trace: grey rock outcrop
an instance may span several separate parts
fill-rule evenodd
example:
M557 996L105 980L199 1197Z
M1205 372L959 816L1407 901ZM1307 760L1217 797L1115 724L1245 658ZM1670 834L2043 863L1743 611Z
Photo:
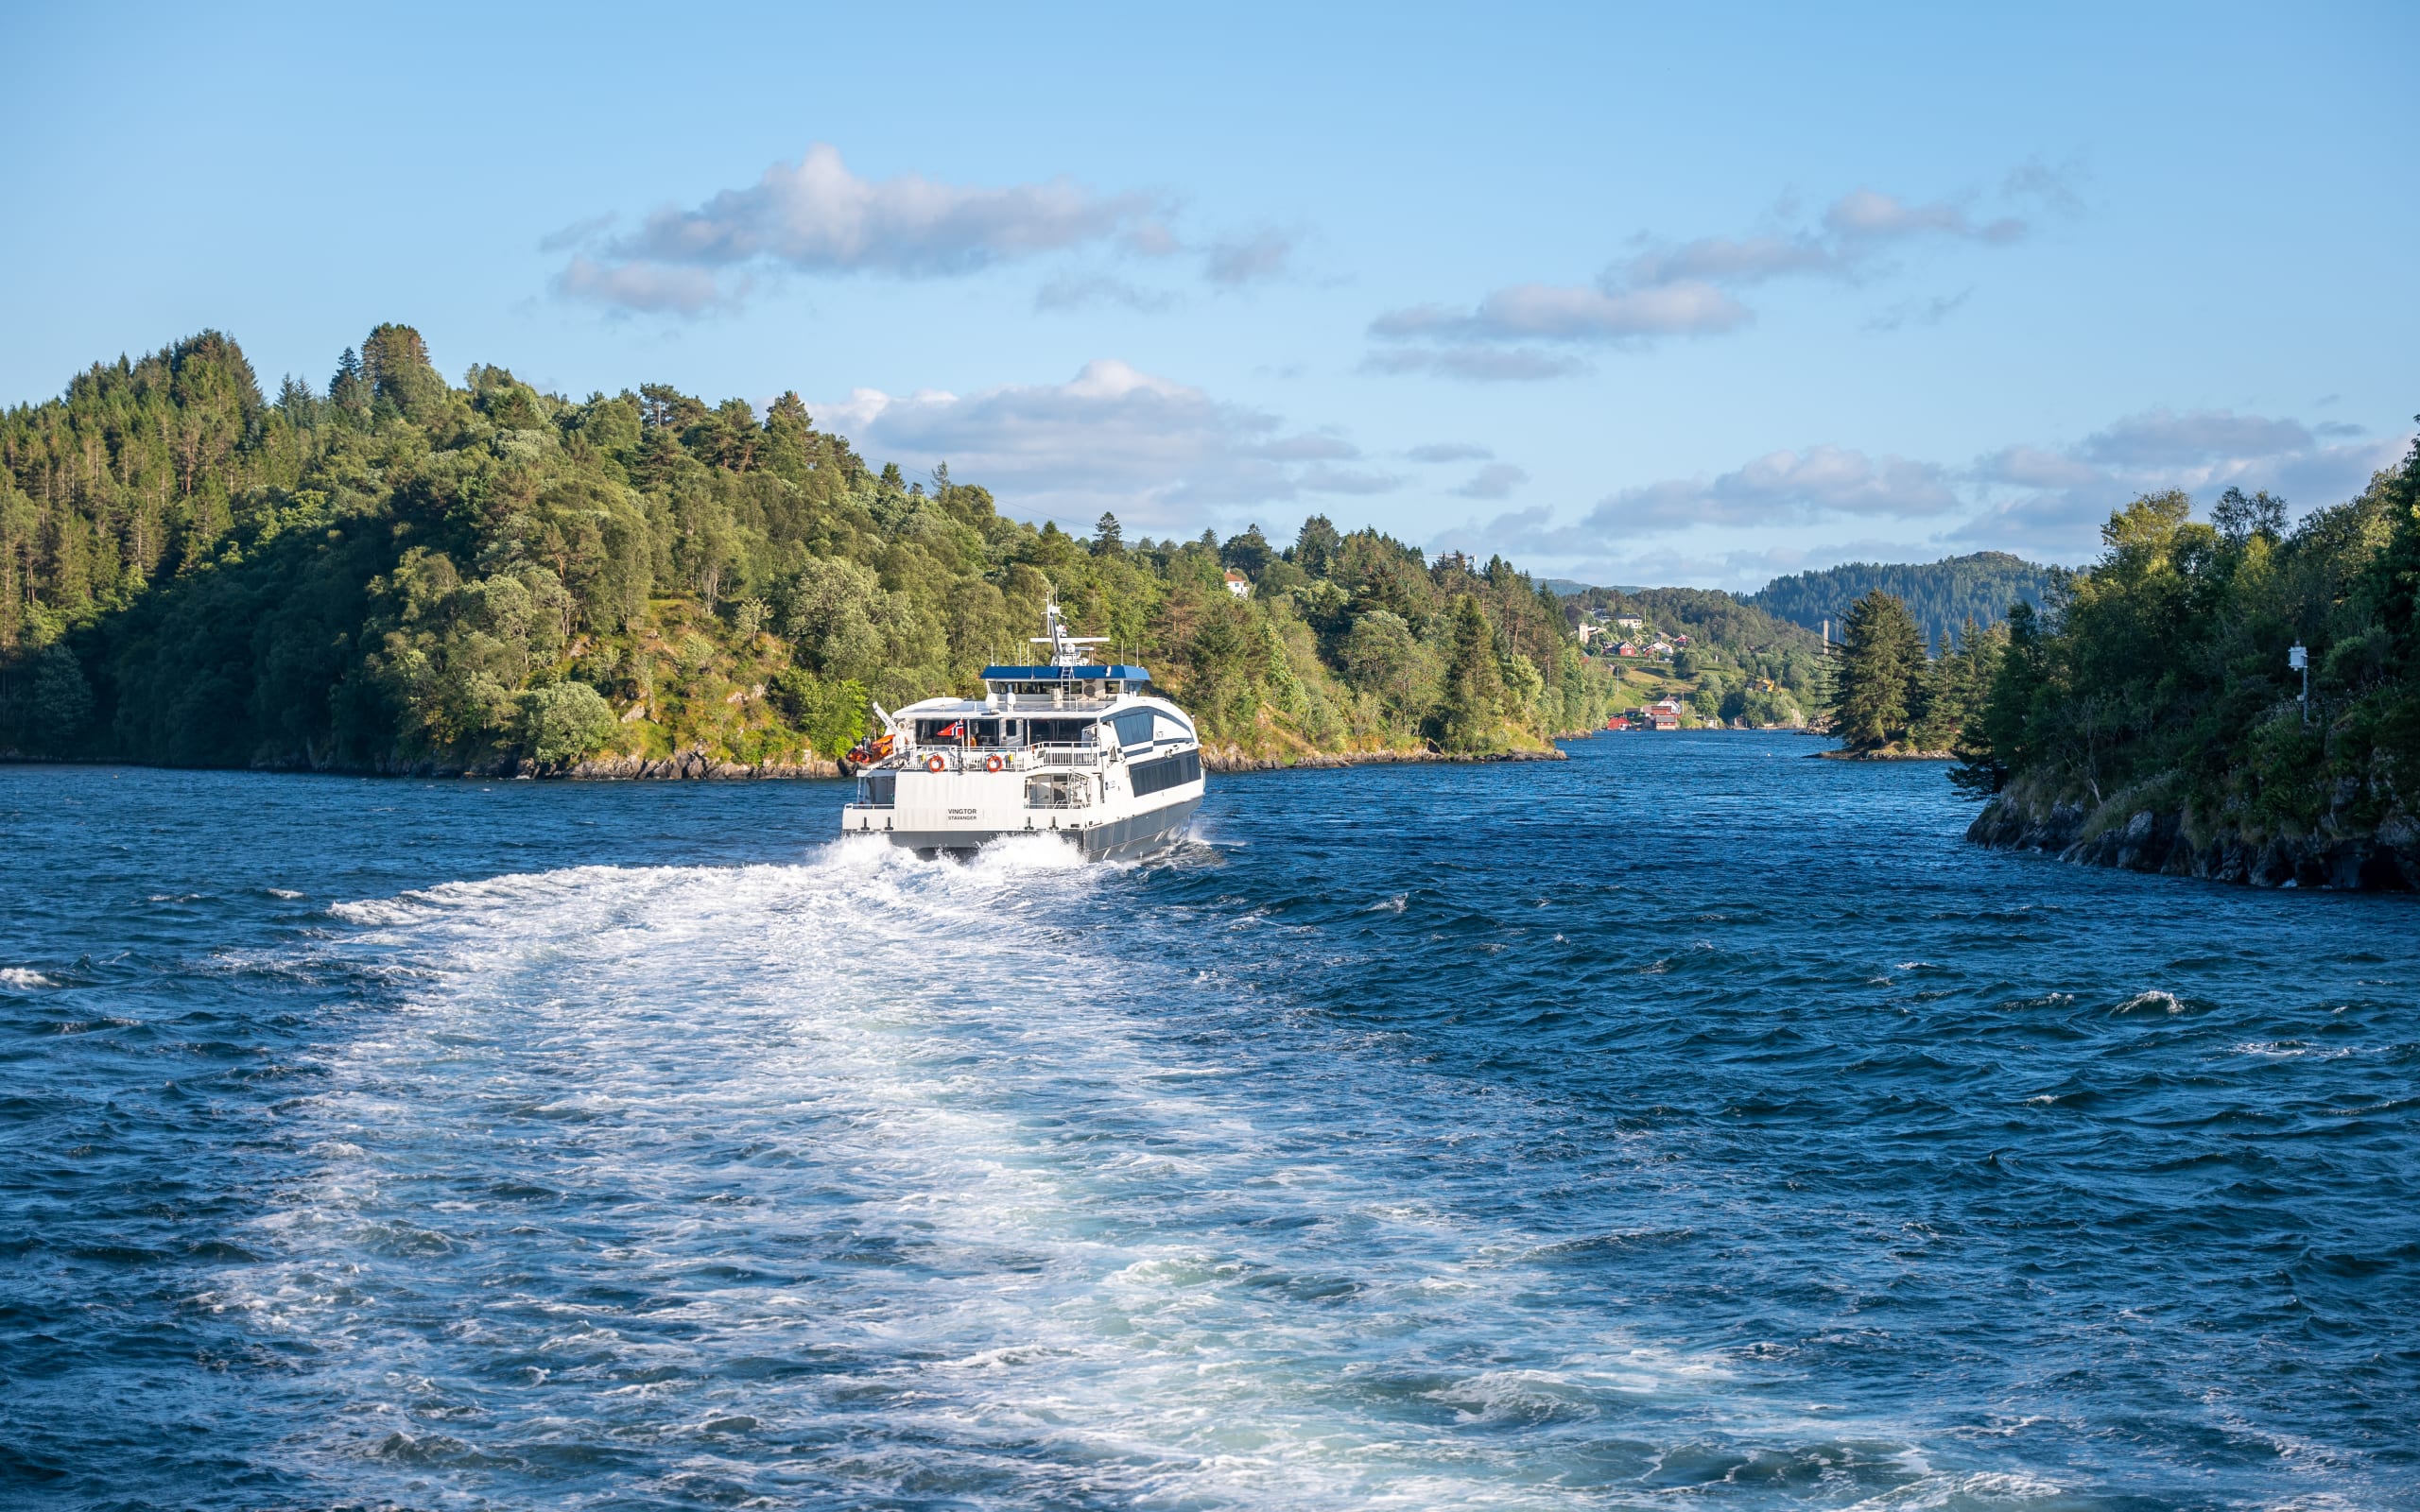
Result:
M2229 825L2203 826L2173 807L2129 804L2124 794L2096 809L2072 799L2045 802L2013 791L1996 797L1968 827L1967 840L1989 847L2046 852L2067 862L2256 886L2373 890L2420 890L2420 825L2398 811L2372 828L2341 822L2332 816L2306 833L2249 833Z

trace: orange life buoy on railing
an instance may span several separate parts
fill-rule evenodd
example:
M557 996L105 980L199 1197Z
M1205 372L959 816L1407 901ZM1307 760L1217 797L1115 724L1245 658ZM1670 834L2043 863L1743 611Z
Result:
M941 754L936 753L929 756L926 761L925 765L927 771L936 774L942 772L946 766L946 761Z
M995 752L986 757L984 765L985 770L990 773L997 773L1003 770L1004 765L1002 757Z

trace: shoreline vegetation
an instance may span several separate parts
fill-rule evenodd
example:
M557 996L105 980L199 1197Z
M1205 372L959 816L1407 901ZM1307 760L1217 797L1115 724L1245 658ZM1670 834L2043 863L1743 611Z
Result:
M1563 601L1503 559L1426 554L1372 529L1344 534L1316 514L1282 547L1260 532L1132 541L1108 513L1086 538L1002 517L981 486L867 463L787 393L762 411L739 399L717 406L661 384L573 401L481 364L447 384L410 327L379 325L321 387L290 377L267 400L236 343L215 331L78 374L61 398L0 414L0 751L25 757L277 770L616 777L821 775L866 731L872 707L976 691L985 663L1019 661L1047 595L1194 714L1217 769L1404 760L1559 756L1552 740L1602 726L1617 679L1582 652Z
M1878 588L1852 607L1835 678L1833 721L1846 760L1955 758L1951 781L1986 802L1965 834L1979 846L2046 852L2070 862L2262 886L2420 891L2420 441L2397 467L2377 472L2359 498L2311 511L2290 528L2285 500L2229 488L2201 522L2182 490L2141 495L2107 520L2100 558L1986 628L1968 620L1945 654L1931 658L1907 607Z
M2357 498L2289 523L2285 501L2229 489L2202 522L2182 491L2143 495L2109 518L2099 560L2073 574L1984 554L1918 569L1860 564L1775 582L1766 600L1691 590L1548 589L1503 559L1440 556L1313 514L1282 547L1260 532L1132 540L1105 513L1087 538L1003 517L981 486L870 465L787 393L763 410L652 385L574 402L481 364L448 385L410 327L378 326L320 387L289 376L268 401L235 342L214 331L78 375L61 398L0 413L0 758L393 775L629 779L829 777L882 705L977 689L983 664L1017 659L1047 596L1195 714L1213 772L1430 761L1547 760L1636 700L1668 698L1711 725L1814 724L1841 742L1828 760L1955 762L1949 780L1985 803L1966 838L2088 863L2265 885L2420 889L2420 445ZM1841 613L1839 643L1812 634L1852 587L1874 585ZM1978 593L2014 592L2004 620L1978 622ZM1655 643L1591 657L1582 634Z
M2200 523L2181 491L2142 496L2104 525L2102 557L2039 612L2013 610L1986 697L1962 733L1962 780L1991 799L1967 833L1976 844L2047 851L2074 862L2255 885L2377 890L2420 890L2420 441L2396 467L2378 472L2359 498L2312 511L2289 530L2284 500L2230 489Z

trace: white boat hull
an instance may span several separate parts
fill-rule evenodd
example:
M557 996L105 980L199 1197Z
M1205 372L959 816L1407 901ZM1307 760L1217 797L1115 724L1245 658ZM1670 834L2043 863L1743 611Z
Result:
M1199 791L1167 804L1112 819L1092 813L1079 817L1031 816L1033 822L984 826L963 823L918 823L912 815L853 809L848 830L879 834L896 845L925 854L954 851L971 852L989 843L1016 836L1051 835L1076 846L1087 859L1124 860L1142 856L1182 841L1201 800Z

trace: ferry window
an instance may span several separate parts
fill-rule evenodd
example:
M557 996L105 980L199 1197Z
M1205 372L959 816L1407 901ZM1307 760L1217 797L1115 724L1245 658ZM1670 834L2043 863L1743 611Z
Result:
M1139 763L1132 768L1131 779L1133 793L1140 797L1199 780L1201 774L1199 752L1187 750L1153 761Z
M1075 719L1036 719L1028 722L1029 741L1034 744L1069 745L1084 744L1086 732L1091 727L1091 721Z
M1126 712L1115 715L1111 722L1115 725L1119 743L1124 746L1148 745L1153 740L1153 713L1148 709Z

